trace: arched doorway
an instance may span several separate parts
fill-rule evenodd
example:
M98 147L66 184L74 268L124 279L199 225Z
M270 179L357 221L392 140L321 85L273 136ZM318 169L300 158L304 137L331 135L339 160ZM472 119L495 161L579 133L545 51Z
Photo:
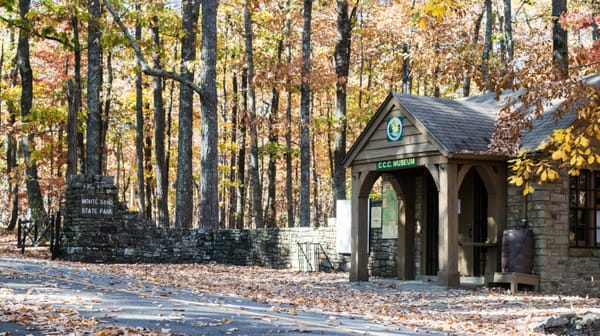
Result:
M484 245L489 242L488 235L488 201L487 190L483 181L480 176L475 170L471 169L462 182L459 193L459 273L463 276L480 277L485 275L488 247Z
M423 259L423 268L421 271L422 275L427 276L437 276L439 269L439 253L438 249L439 243L439 202L437 185L429 172L425 171L423 181L425 194L424 201L424 224L422 232L424 237L423 244L424 248L422 253Z
M381 183L377 183L381 189L383 212L388 211L381 219L381 227L370 227L369 232L369 269L371 275L380 276L386 276L382 270L389 271L390 257L395 259L395 269L393 277L405 280L422 279L436 280L439 269L439 205L438 188L434 178L426 167L415 168L390 171L381 174ZM385 203L390 203L392 197L397 206L385 207ZM396 234L390 237L390 231L392 227ZM389 247L389 250L382 249L381 245ZM378 194L379 189L373 191ZM395 222L391 226L390 221Z

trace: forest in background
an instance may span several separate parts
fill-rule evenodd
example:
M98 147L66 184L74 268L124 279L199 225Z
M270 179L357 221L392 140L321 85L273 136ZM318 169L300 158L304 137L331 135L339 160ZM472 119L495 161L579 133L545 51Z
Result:
M597 17L600 7L598 1L534 0L374 0L303 1L247 0L215 1L43 0L0 0L0 125L0 202L5 205L0 212L0 224L10 227L29 210L36 217L59 208L65 194L66 179L73 173L114 175L121 200L161 226L223 228L325 225L334 214L335 199L349 198L349 178L342 166L343 156L389 92L456 98L505 89L527 89L527 104L542 108L541 100L567 95L592 97L589 91L574 89L578 78L598 71ZM509 109L500 112L492 150L514 155L515 134L529 123ZM534 170L545 180L553 169L548 162L533 164L520 155L516 174ZM574 155L559 143L578 139L562 135L552 159L570 161ZM588 152L579 137L582 160L576 167L600 161ZM598 126L597 105L586 107L591 126ZM579 136L600 137L594 129Z

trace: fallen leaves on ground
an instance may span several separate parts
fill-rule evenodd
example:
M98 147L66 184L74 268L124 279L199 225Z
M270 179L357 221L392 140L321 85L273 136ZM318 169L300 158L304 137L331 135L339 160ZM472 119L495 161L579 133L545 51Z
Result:
M276 270L258 267L244 267L209 263L205 264L164 264L110 265L88 264L80 266L90 271L114 273L143 281L158 279L161 286L188 289L201 294L223 296L241 296L263 304L271 305L273 310L294 315L300 310L321 312L336 315L360 317L391 326L396 325L416 331L434 330L455 333L487 335L534 335L531 325L548 317L570 312L581 314L590 311L600 314L600 300L587 298L549 295L527 292L512 294L503 289L480 288L476 289L447 289L439 286L422 284L422 289L413 290L415 283L384 279L374 279L367 283L348 283L347 273L306 273L287 270Z
M283 312L294 315L301 311L322 312L331 316L328 323L335 326L339 317L364 318L392 327L398 327L424 333L438 331L450 334L501 335L535 335L532 325L549 317L571 312L579 314L591 311L600 314L600 299L561 296L522 292L512 294L503 289L450 289L422 283L373 278L371 282L349 283L347 273L306 273L289 270L277 270L251 266L237 266L212 263L198 264L139 264L133 265L113 264L108 265L71 263L58 261L63 265L74 269L114 275L115 283L124 283L129 291L139 291L141 295L147 295L148 288L159 286L163 288L152 294L158 296L170 296L169 290L189 290L199 294L227 297L241 297L272 306L272 311ZM5 318L13 316L15 321L26 321L33 311L43 312L43 317L65 319L64 327L85 327L93 330L95 321L86 321L76 313L53 311L51 303L42 306L2 302ZM145 330L129 331L116 329L112 330L94 330L96 335L122 335L126 334L161 335L155 331ZM0 254L6 254L6 249L0 248Z

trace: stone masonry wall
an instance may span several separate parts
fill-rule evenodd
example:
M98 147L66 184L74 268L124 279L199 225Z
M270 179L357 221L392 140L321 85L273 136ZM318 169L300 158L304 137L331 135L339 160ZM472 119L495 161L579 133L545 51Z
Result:
M307 228L277 228L246 230L217 230L158 228L153 222L140 220L137 213L128 211L125 205L117 201L117 190L110 176L97 176L90 178L78 175L71 178L68 185L61 251L62 258L73 261L127 263L148 262L200 262L213 261L241 265L256 265L274 268L292 268L308 271L319 270L344 270L346 263L345 256L337 256L335 248L336 234L335 227Z
M382 228L372 228L370 231L370 240L369 245L370 249L368 266L369 274L372 276L388 278L392 278L397 277L397 263L396 259L397 251L397 239L382 239Z
M569 247L569 220L568 216L569 208L568 200L569 190L569 178L563 173L558 183L535 185L536 190L527 200L527 214L529 227L534 233L535 249L534 272L540 276L540 290L550 292L562 294L570 294L600 296L600 286L595 280L600 274L600 256L596 251L589 249L574 249ZM521 190L509 185L508 192L508 202L507 229L514 228L521 218L522 201Z

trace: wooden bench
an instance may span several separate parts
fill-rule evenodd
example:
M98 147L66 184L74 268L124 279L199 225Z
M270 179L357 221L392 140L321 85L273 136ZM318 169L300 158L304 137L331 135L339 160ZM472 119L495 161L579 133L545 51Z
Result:
M493 283L509 283L511 292L515 294L518 289L518 285L520 284L533 286L533 290L536 291L539 289L539 276L534 274L529 274L513 272L496 272L493 279Z

